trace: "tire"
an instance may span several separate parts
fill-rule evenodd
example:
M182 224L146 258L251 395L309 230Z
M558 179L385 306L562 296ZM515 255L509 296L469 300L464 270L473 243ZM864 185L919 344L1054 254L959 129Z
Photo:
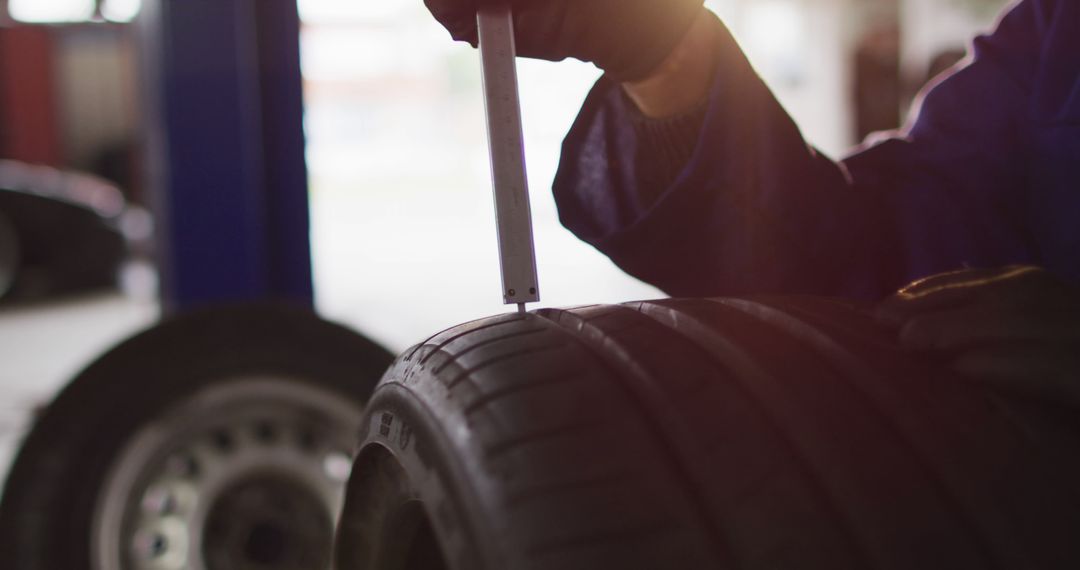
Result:
M94 362L57 396L26 437L7 480L0 509L0 546L4 567L19 570L125 570L141 568L207 570L328 568L334 520L337 516L364 403L393 356L347 329L322 321L306 310L280 306L250 306L204 311L174 318L127 341Z
M1079 433L1074 418L1052 409L1003 399L901 352L859 309L839 302L809 299L659 301L501 316L466 324L435 336L405 353L389 370L370 401L339 527L335 558L339 569L409 570L759 568L1080 568Z

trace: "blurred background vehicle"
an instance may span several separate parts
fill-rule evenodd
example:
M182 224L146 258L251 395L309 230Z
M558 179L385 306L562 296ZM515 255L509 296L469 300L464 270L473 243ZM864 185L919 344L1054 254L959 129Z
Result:
M124 264L137 261L149 262L151 227L150 214L144 209L128 205L121 191L113 184L99 177L7 160L0 160L0 217L3 221L4 251L0 258L0 301L13 302L42 301L55 297L117 288Z

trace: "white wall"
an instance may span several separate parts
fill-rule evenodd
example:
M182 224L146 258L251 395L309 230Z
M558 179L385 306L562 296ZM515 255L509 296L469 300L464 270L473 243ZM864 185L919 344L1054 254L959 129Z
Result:
M975 35L992 28L1002 9L1010 4L1010 0L903 0L901 7L902 29L902 53L904 74L908 77L925 77L929 63L936 54L948 49L966 49Z

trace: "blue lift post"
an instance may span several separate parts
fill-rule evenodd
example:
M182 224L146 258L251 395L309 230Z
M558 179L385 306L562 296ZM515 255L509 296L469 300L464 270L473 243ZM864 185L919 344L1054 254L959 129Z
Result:
M310 251L307 176L304 152L302 88L299 53L299 20L296 0L146 0L139 19L145 113L148 177L158 228L162 302L167 312L226 302L274 299L311 304L313 294Z

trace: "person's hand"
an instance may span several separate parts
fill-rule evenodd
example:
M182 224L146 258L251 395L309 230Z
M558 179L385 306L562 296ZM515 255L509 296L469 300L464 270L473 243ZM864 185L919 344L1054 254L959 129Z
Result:
M649 76L667 57L681 40L703 9L703 0L425 0L426 5L435 17L450 33L454 39L477 45L476 13L480 6L495 4L509 4L513 10L518 54L527 57L557 61L574 58L593 63L621 82L639 81Z
M1001 390L1080 406L1080 290L1058 280L1041 268L1017 266L990 270L969 269L931 277L908 286L878 306L877 315L880 320L897 328L901 345L913 350L934 353L947 359L954 370L964 376L990 384Z

